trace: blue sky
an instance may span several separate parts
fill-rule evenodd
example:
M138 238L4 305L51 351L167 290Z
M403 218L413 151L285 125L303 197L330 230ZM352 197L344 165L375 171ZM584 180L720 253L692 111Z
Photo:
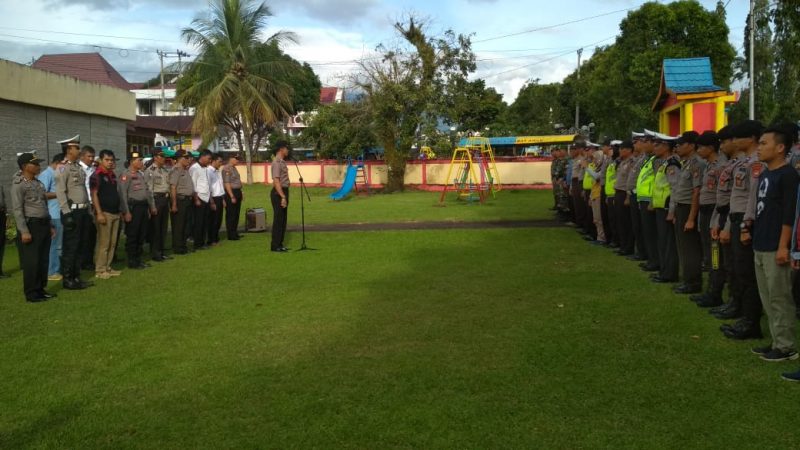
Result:
M611 44L627 8L635 8L645 2L628 0L546 0L524 1L502 0L444 0L440 1L400 0L383 1L375 0L274 0L268 2L275 14L269 31L283 29L296 32L300 38L299 44L286 47L286 51L296 58L311 63L326 85L344 85L346 74L354 68L351 61L370 54L379 42L393 42L392 23L411 11L428 19L429 32L437 34L449 28L461 33L474 33L474 49L480 62L475 76L486 79L488 85L496 87L510 103L526 80L539 78L542 82L560 81L575 68L577 47L585 47L584 58L589 58L596 43ZM0 13L5 20L0 28L0 58L27 63L43 54L100 51L129 81L143 81L157 74L159 65L154 49L193 51L180 41L180 30L206 9L207 1L199 0L38 0L15 1L0 1ZM745 0L731 0L727 8L732 44L740 48L749 2ZM522 33L528 30L601 15L597 18L539 31ZM716 0L700 0L704 7L714 9ZM490 38L513 33L521 34L499 39Z

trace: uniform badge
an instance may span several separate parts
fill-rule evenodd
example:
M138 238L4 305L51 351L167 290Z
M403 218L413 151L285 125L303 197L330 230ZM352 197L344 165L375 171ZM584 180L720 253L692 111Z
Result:
M762 164L760 163L756 163L751 166L752 176L754 178L759 178L760 175L762 171Z

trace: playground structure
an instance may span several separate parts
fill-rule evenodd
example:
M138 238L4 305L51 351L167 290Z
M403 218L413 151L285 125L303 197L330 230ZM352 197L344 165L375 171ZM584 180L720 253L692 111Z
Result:
M448 190L452 189L458 193L458 198L470 202L484 202L489 194L494 198L497 191L501 190L501 185L492 147L489 139L481 137L471 137L463 141L463 146L456 148L449 167L445 185L440 198L440 205L444 203ZM455 168L456 176L452 177Z
M363 156L358 158L358 163L354 166L352 159L348 158L348 164L344 181L340 189L330 195L330 198L335 201L343 199L348 196L351 191L355 188L357 195L359 192L358 184L361 183L366 194L370 195L370 190L364 165L364 161Z

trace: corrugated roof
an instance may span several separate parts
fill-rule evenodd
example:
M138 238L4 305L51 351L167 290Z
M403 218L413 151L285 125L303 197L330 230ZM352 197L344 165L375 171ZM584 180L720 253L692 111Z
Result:
M132 125L136 128L141 128L162 131L168 131L183 134L187 134L191 133L194 117L195 116L137 116L135 121Z
M34 62L32 67L37 69L72 77L83 81L97 83L129 91L137 86L125 80L99 53L73 53L71 54L60 54L44 55Z
M320 93L320 103L324 105L329 105L335 103L339 89L340 88L334 87L322 87Z
M677 94L713 92L724 90L721 87L714 84L710 58L706 57L698 57L700 58L666 59L663 62L663 70L664 82L667 90Z

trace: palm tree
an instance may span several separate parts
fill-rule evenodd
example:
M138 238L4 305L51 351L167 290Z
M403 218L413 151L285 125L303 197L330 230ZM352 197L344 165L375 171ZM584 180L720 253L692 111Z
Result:
M296 42L294 34L282 31L262 40L262 32L272 14L266 3L259 3L254 0L212 0L208 16L194 18L192 27L181 30L183 39L198 49L198 56L190 65L177 99L182 104L195 106L194 131L202 135L205 141L217 135L220 124L225 124L236 132L239 143L243 143L246 150L247 184L252 183L252 157L257 145L253 137L254 132L265 124L270 125L286 117L291 109L291 87L274 78L283 71L282 63L274 60L264 60L259 49L266 45L278 45L287 41Z

